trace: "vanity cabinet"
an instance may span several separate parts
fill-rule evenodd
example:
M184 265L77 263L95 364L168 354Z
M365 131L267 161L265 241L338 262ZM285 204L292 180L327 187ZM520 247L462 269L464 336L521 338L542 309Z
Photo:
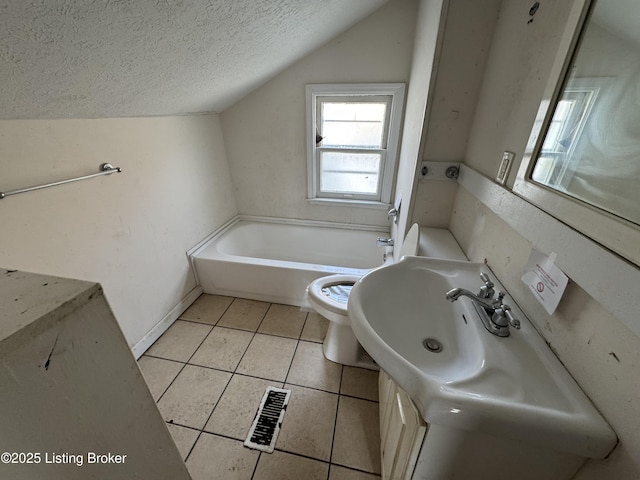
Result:
M511 480L515 478L519 480L567 480L573 477L585 459L574 455L559 452L513 439L491 435L477 431L467 431L425 422L408 394L381 369L379 378L382 480L389 480Z
M427 425L422 418L407 393L403 390L384 372L380 371L379 379L381 446L382 479L411 479L422 443L427 429Z

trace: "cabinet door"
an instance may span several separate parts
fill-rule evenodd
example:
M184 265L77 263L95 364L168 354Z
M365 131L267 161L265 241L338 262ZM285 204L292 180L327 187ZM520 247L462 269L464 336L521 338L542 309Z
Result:
M411 479L416 460L426 432L426 425L408 395L400 388L382 371L379 377L382 472L382 479Z
M384 371L380 371L379 378L379 402L380 428L381 438L385 437L386 428L388 427L389 417L391 410L390 406L396 391L396 385Z
M427 430L427 426L413 403L406 392L398 387L397 400L403 422L402 434L398 442L396 454L396 463L391 478L394 479L410 479L414 470L415 464Z
M389 479L392 466L392 461L395 450L395 446L389 439L389 430L391 422L391 415L394 410L393 403L397 390L395 384L386 373L381 370L379 376L379 398L380 420L381 453L382 465L382 479Z

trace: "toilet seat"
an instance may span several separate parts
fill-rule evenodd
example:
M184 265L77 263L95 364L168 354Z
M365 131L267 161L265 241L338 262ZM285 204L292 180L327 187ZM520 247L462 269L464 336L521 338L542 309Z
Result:
M350 324L347 314L347 302L348 298L343 296L339 298L329 296L325 290L337 286L351 287L362 277L358 275L343 275L339 274L322 277L314 281L309 285L307 290L309 303L319 314L330 320L342 325Z
M349 289L361 279L361 275L349 275L337 274L319 278L307 287L307 300L311 307L318 313L329 321L327 332L323 344L323 353L327 359L340 364L376 370L379 368L358 342L351 328L347 310ZM342 292L340 288L331 288L345 286Z
M336 363L375 370L379 369L376 363L359 343L351 327L347 309L350 288L361 279L361 275L352 275L336 274L316 279L307 288L307 301L314 310L329 321L326 335L323 344L323 353L326 358ZM419 225L414 224L409 231L399 252L400 257L407 255L416 255L420 237Z
M351 327L347 309L348 303L348 287L342 291L338 288L334 295L330 296L322 290L337 286L351 287L361 280L361 275L348 275L337 274L318 278L307 286L307 301L314 310L323 317L329 320L326 334L323 344L323 354L329 360L340 364L376 370L380 369L376 363L359 343ZM398 260L404 256L414 256L418 254L448 259L467 260L450 231L438 229L420 228L417 224L413 224L406 236L402 246L394 257Z

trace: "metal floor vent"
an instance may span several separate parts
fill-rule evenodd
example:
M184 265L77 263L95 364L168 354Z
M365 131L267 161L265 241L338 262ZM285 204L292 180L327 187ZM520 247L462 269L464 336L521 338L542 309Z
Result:
M291 393L292 391L269 386L266 390L255 418L244 444L247 447L263 451L272 454Z

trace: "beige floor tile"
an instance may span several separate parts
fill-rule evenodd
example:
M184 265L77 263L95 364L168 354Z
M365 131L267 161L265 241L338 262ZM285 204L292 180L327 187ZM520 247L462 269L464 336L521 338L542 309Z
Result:
M157 404L164 419L168 422L188 426L193 428L202 429L214 407L231 377L230 373L195 366L187 365L181 372Z
M271 454L264 454L260 456L253 480L326 480L329 466L330 464L278 451L275 451Z
M206 294L202 294L180 317L182 319L211 324L215 325L233 301L233 297Z
M310 342L300 341L291 365L291 368L287 377L287 383L291 383L337 393L339 392L341 375L342 369L342 365L330 361L325 358L322 349L322 344Z
M237 373L278 381L284 381L293 357L297 342L296 340L268 335L256 334L250 344L237 369Z
M380 445L378 404L370 401L348 397L340 396L331 462L365 471L380 474Z
M145 380L154 399L157 401L181 370L184 364L168 360L146 356L142 356L137 362L143 374Z
M199 431L176 425L171 424L167 424L170 433L184 461L197 439L200 432Z
M230 371L234 371L238 365L254 334L249 332L226 328L216 326L211 332L188 363L199 365Z
M281 389L282 383L256 378L243 376L235 374L232 378L223 395L214 410L204 429L210 432L235 438L244 441L248 433L266 389L270 385Z
M323 342L327 332L329 321L317 313L315 312L309 312L300 339L303 340L322 343Z
M290 452L296 453L320 460L329 461L336 414L338 397L336 394L285 384L285 388L292 390L287 410L278 439L276 443L276 448Z
M272 304L257 332L299 339L307 314L307 312L301 310L300 307L276 304Z
M193 480L250 480L260 453L256 450L252 450L244 447L242 442L204 433L202 433L188 459L186 464Z
M377 480L381 478L379 475L375 475L362 472L350 469L345 468L337 465L332 464L330 468L329 480Z
M379 372L366 369L345 366L343 370L340 393L342 394L370 400L375 401L379 401L378 390L378 380Z
M266 312L269 307L269 303L251 300L236 298L219 321L217 325L256 332Z
M188 360L211 330L211 326L178 320L147 350L146 354L167 359L185 362Z

